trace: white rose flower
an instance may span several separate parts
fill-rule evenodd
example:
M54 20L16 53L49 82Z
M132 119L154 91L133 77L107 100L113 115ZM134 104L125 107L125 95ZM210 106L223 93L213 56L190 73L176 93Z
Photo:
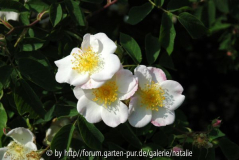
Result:
M68 83L74 86L81 86L81 88L86 89L97 88L103 85L105 81L111 79L114 75L120 68L120 61L117 56L113 54L117 48L114 42L110 39L103 33L99 33L94 35L87 34L83 37L83 41L81 45L81 49L79 48L75 48L72 50L70 55L62 59L54 62L58 66L58 71L56 75L56 81L60 83Z
M125 100L129 98L137 91L138 85L136 77L128 70L124 69L120 69L114 76L114 77L99 88L95 89L82 89L79 87L75 87L74 93L78 100L77 107L78 112L85 117L88 122L92 123L96 123L102 120L104 121L104 123L111 127L115 127L122 123L126 121L128 117L128 107L122 102L119 100Z
M7 147L1 148L0 149L0 159L3 160L30 160L28 159L35 160L40 160L40 156L39 155L36 151L37 151L37 148L34 142L35 138L35 137L31 131L27 129L20 127L18 128L13 129L6 134L6 136L12 137L14 141L11 141L8 145Z
M19 17L20 14L16 12L10 12L4 11L0 11L0 18L7 21L10 20L18 21Z
M175 119L175 115L174 110L178 108L181 105L185 98L182 94L183 90L182 86L178 82L166 79L165 73L160 69L152 67L148 67L141 65L134 70L135 75L138 79L139 85L139 89L131 99L129 105L129 122L132 126L137 127L143 127L150 122L154 125L159 127L160 126L165 126L173 123Z

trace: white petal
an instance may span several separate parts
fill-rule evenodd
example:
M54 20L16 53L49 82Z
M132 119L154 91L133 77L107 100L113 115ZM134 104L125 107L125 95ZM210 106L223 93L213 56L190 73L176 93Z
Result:
M116 102L111 104L111 106L107 106L107 109L106 107L102 107L102 111L101 116L102 114L102 119L106 125L110 126L111 127L116 127L120 124L125 122L127 120L128 116L128 110L127 106L123 103L119 101Z
M81 86L82 89L87 89L98 88L102 86L105 82L104 81L100 82L96 81L92 79L91 78L88 82Z
M56 76L56 81L59 83L69 83L69 81L71 73L72 68L71 63L71 61L73 57L70 55L66 57L57 61L55 61L55 63L58 68L58 70Z
M5 152L7 151L7 147L3 147L5 148L0 148L0 159L2 160Z
M117 47L114 42L110 39L109 39L107 35L103 33L99 33L94 35L99 41L99 52L102 54L110 54L114 53Z
M91 48L94 52L98 52L99 50L99 41L97 40L95 36L89 34L85 34L83 38L83 41L81 45L83 51L87 51L87 49Z
M139 86L142 90L143 89L146 87L146 84L151 84L152 78L152 76L151 76L147 67L143 65L139 65L139 66L135 68L134 73L135 75L138 79Z
M105 55L101 57L104 59L104 63L101 70L98 72L91 75L91 78L96 81L105 81L111 79L114 75L120 68L120 61L118 57L116 55L112 54L107 54L109 55Z
M160 83L161 87L165 90L166 99L164 101L164 107L170 109L170 110L174 110L178 108L183 102L185 98L185 96L183 95L181 95L183 91L183 89L182 87L178 82L170 80L167 80Z
M160 106L158 111L152 111L152 119L151 123L156 126L158 127L163 126L169 125L173 123L175 119L175 115L174 111L172 111L168 109L161 107Z
M151 120L152 118L152 111L150 109L146 109L146 107L142 106L141 106L139 97L134 97L132 98L131 99L129 105L129 116L128 120L131 125L138 128L146 126Z
M18 21L19 17L20 14L16 12L4 12L0 11L0 18L2 19L6 18L7 21L10 20Z
M31 142L27 142L29 143L25 144L25 148L26 147L33 151L37 151L37 147L35 143Z
M22 128L24 127L21 127L13 129L6 134L6 136L9 136L15 140L13 141L15 141L23 145L27 144L29 142L33 142L35 138L35 137L32 132L28 129Z
M85 95L83 96L82 96L79 100L77 104L77 109L79 113L85 117L88 122L92 123L96 123L102 120L101 116L102 108L101 106L100 106L96 103L90 99L87 98L88 97L92 97L93 100L93 96L89 95L87 95L87 97Z
M84 91L82 90L80 86L78 86L74 88L73 91L74 94L77 99L79 99L84 95Z
M115 77L116 81L118 87L119 97L120 100L124 100L129 98L137 91L138 87L138 83L137 78L133 75L131 71L125 69L121 69L116 73Z
M149 71L150 75L151 73L152 79L155 83L160 82L167 80L165 73L160 69L159 68L151 67L147 67Z

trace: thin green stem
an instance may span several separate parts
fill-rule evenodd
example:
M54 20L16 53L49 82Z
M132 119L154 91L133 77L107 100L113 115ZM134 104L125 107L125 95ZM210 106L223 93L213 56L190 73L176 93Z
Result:
M170 11L166 10L160 6L157 6L152 0L148 0L152 5L161 10L167 13L170 13Z

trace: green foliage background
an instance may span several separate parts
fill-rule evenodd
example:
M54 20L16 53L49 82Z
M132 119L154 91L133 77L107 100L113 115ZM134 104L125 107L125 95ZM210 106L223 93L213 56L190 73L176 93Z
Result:
M223 82L226 87L219 96L221 104L226 101L223 97L227 94L235 96L231 105L227 106L233 113L238 113L238 109L229 107L239 106L238 97L239 91L231 92L234 87L238 87L238 82L233 84L233 80L239 80L231 76L238 74L239 64L238 52L239 18L239 2L235 0L150 0L113 0L108 6L104 0L30 0L26 3L22 0L0 0L0 11L12 11L20 13L19 21L1 21L0 30L0 147L6 146L10 140L3 133L3 128L8 127L12 129L20 126L31 129L35 134L38 148L43 149L47 147L42 144L47 129L54 118L71 117L72 123L61 128L53 140L50 148L58 150L70 149L77 150L81 149L106 151L113 150L129 151L170 149L177 145L182 145L184 149L193 150L193 157L189 158L171 157L154 157L153 159L165 160L176 159L225 159L234 160L239 159L239 146L230 140L238 141L238 137L231 133L228 125L223 127L222 132L218 129L212 129L210 120L214 119L219 116L226 119L228 113L222 113L223 108L210 93L217 95ZM127 123L121 125L116 128L109 128L102 122L94 125L87 122L76 110L76 99L72 92L72 88L67 84L58 84L54 78L57 68L53 62L68 55L73 47L80 47L83 35L87 33L93 34L103 32L116 42L118 47L116 52L123 65L135 65L142 64L162 68L166 74L168 79L173 79L181 83L185 90L186 99L183 105L176 112L176 119L174 125L157 128L150 124L143 128L133 128ZM214 147L208 149L204 147L200 148L194 145L193 140L188 134L206 133ZM208 111L205 107L214 101L222 111ZM229 117L228 124L236 127L236 117ZM195 87L202 92L197 99L190 96L198 96L192 91ZM105 159L102 157L82 157L79 159ZM131 159L150 159L145 157L131 157ZM231 77L230 81L224 81L223 77ZM132 71L135 66L126 67ZM198 77L197 81L193 81L193 76ZM220 86L213 92L215 85ZM230 134L229 139L223 133ZM44 159L54 159L48 157L44 155ZM205 112L195 112L199 109ZM123 159L118 157L108 159ZM192 86L190 81L196 82ZM203 122L201 126L198 121ZM228 83L233 85L228 87ZM206 115L207 119L202 119ZM202 90L198 89L203 86ZM195 106L195 110L191 109Z

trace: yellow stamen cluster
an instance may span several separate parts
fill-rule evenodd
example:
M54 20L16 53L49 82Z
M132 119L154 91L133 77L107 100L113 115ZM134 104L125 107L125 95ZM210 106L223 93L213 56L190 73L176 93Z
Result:
M165 95L164 97L165 92L160 86L159 84L152 81L151 84L146 84L146 86L145 88L141 90L140 95L141 93L141 106L146 106L147 109L155 110L158 111L159 107L163 107L163 102L165 99Z
M11 142L11 143L8 147L8 148L4 156L7 157L12 157L9 159L14 160L21 160L25 159L26 153L26 149L21 145L15 142Z
M94 89L93 93L95 96L96 97L92 100L95 101L101 104L105 104L104 105L106 108L108 104L109 105L117 100L118 96L117 91L118 91L118 87L114 81L111 81L107 82L102 86L100 88Z
M74 58L74 60L72 60L72 63L74 67L72 69L76 70L80 73L88 73L92 74L99 70L102 66L103 64L101 59L98 53L93 51L91 48L89 48L83 52L75 53L72 54L72 55Z

